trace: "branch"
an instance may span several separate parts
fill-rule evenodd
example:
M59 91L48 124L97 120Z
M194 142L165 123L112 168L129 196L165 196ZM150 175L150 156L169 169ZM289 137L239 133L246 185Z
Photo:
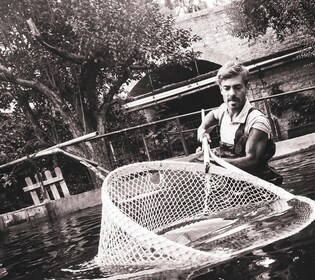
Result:
M5 67L1 64L0 65L0 72L4 72L2 73L0 73L0 78L1 80L9 82L10 81L15 78L14 77L14 76L12 71Z
M29 104L29 102L25 96L19 93L15 92L15 90L13 90L13 94L15 99L16 99L19 106L27 117L31 124L34 130L36 138L41 141L44 141L45 137L44 138L45 133L41 126L40 122L37 120L32 109L31 108Z
M113 98L118 92L122 85L127 81L131 74L131 70L129 66L128 67L127 66L121 76L118 77L118 78L110 89L108 93L107 98L106 98L108 103L110 103L113 99Z
M17 77L14 75L13 71L5 67L1 64L0 65L0 76L0 80L8 82L25 87L32 88L37 90L43 94L57 106L61 106L62 104L60 97L57 93L51 90L43 84L38 81L32 80L28 80Z
M110 89L107 96L107 103L110 103L113 99L114 95L117 94L122 85L126 82L131 75L131 71L134 70L145 70L150 69L150 67L145 65L139 65L135 64L138 54L138 50L134 49L131 53L130 55L120 67L124 70L121 74Z
M52 102L57 110L59 111L63 118L64 123L66 124L73 135L73 137L77 137L81 135L82 129L77 122L62 97L56 92L51 90L46 86L40 82L36 80L28 80L20 78L15 76L13 72L9 69L0 64L0 80L4 81L21 86L35 89L42 94Z
M47 49L51 52L61 57L66 60L70 61L77 64L81 64L85 61L85 57L83 56L71 53L59 48L53 46L44 41L40 33L36 27L35 23L33 22L31 18L27 20L27 23L33 36L35 37L35 39Z

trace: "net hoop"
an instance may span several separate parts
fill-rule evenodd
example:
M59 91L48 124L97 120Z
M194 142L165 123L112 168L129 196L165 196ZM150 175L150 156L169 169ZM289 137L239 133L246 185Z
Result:
M213 264L226 260L241 253L257 248L257 244L233 251L218 250L204 251L190 247L169 239L162 234L169 228L182 226L184 222L188 223L202 213L203 203L208 203L212 215L233 207L252 205L256 203L283 200L288 201L294 199L307 204L311 210L305 216L302 222L291 228L289 232L282 232L272 238L261 242L260 247L298 232L312 222L315 218L314 210L315 202L308 198L294 195L279 187L246 173L228 170L219 166L211 165L210 172L211 183L216 189L220 189L220 198L213 196L214 192L205 191L204 165L197 163L191 163L175 161L152 161L132 164L118 168L108 174L104 181L102 188L102 197L103 207L99 249L96 261L102 266L128 266L133 265L148 266L196 266L204 263ZM215 209L211 199L215 199ZM188 181L187 185L181 184Z

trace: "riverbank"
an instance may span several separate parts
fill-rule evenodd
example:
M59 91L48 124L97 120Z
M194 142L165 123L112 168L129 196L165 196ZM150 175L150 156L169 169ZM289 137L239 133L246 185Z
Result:
M315 148L315 133L311 133L306 135L297 137L290 139L284 140L276 143L276 152L273 158L273 160L293 154L301 151L307 149Z
M51 220L79 211L102 204L101 203L101 188L99 188L94 190L60 199L48 201L43 203L0 215L0 232L16 230L29 226L33 226L43 221ZM273 159L278 159L301 151L307 149L315 148L315 133L311 133L306 135L282 141L276 143L276 153ZM181 158L176 159L181 161Z

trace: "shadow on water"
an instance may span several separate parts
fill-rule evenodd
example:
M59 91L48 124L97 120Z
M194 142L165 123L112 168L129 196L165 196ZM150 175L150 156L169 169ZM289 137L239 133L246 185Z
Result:
M45 279L164 279L170 280L179 279L245 280L250 279L290 279L313 280L315 273L314 261L315 257L315 222L302 231L288 238L281 240L249 253L239 256L221 264L192 271L159 272L146 269L146 276L141 269L125 268L125 275L121 274L121 268L101 269L95 265L94 258L97 254L100 229L101 207L95 207L83 212L72 215L51 223L38 224L32 228L16 232L10 232L0 237L0 280L15 279L19 280L30 279L38 280ZM284 176L283 188L296 195L303 195L315 200L315 156L313 151L306 151L296 155L273 161L272 165ZM293 212L286 211L282 214L289 221ZM211 247L220 243L207 243ZM272 230L263 232L265 234L272 233ZM272 220L270 216L268 222Z

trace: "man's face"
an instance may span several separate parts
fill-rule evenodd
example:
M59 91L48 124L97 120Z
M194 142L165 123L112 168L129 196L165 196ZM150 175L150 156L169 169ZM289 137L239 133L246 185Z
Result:
M227 105L228 109L234 111L240 111L243 107L245 103L246 100L247 86L245 86L244 82L241 75L239 75L234 77L227 79L221 81L220 89L223 96L224 101Z

